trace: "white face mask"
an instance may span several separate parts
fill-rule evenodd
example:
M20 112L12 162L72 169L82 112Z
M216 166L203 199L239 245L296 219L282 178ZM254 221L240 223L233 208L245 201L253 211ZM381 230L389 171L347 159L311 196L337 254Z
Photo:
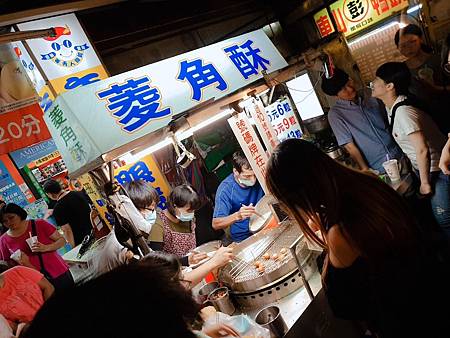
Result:
M256 179L243 179L239 178L238 180L240 184L245 185L243 186L251 187L255 185L256 183Z
M155 223L157 217L156 212L156 210L154 210L152 211L147 213L146 217L145 215L145 220L152 225Z
M178 219L183 222L188 222L193 220L195 215L194 212L190 213L182 213L180 210L180 215L176 215L177 219Z

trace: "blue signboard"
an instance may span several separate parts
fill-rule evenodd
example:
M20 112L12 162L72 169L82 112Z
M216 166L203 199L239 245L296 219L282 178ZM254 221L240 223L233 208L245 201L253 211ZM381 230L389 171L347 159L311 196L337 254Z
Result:
M19 205L23 207L27 205L28 203L26 196L15 182L6 167L2 161L0 161L0 190L1 198L7 203L14 203Z
M10 155L17 166L17 167L22 168L29 163L41 158L57 150L56 144L53 139L50 139L39 143L10 153Z

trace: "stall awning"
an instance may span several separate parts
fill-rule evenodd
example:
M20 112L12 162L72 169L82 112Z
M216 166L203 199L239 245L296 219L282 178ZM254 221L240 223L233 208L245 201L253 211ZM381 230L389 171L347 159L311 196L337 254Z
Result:
M205 101L224 97L262 78L264 73L271 73L287 66L285 60L262 30L258 30L124 73L60 95L44 116L45 120L71 175L76 176L93 169L103 162L102 156L116 149L139 139L168 125L175 115L189 110Z

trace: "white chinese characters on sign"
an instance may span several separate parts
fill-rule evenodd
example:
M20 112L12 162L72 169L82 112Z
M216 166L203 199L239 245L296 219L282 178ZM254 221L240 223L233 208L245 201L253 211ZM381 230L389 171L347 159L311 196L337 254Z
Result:
M251 115L254 120L259 133L269 153L271 153L278 144L279 142L277 138L277 135L265 111L265 108L261 101L258 99L253 98L251 105L247 107Z
M20 139L24 136L29 137L34 134L40 134L41 131L40 126L40 121L31 114L23 115L20 123L12 121L7 124L6 129L0 126L0 144L8 142L12 139Z
M276 102L266 107L265 108L268 117L276 133L277 137L280 142L288 138L301 138L302 134L301 128L299 123L294 113L294 111L288 99L284 99Z
M268 157L253 128L250 123L250 122L245 113L240 113L227 120L230 126L250 164L263 190L267 193L267 189L265 183L266 166L268 161Z

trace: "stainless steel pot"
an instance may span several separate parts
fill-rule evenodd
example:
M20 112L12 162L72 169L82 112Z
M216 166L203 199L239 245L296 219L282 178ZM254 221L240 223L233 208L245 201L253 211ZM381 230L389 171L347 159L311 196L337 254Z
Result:
M265 328L269 329L271 337L272 338L284 337L288 330L286 323L281 315L280 310L277 306L272 306L267 307L263 309L257 314L255 318L255 322Z
M220 287L219 283L217 282L209 282L201 287L198 292L198 294L196 298L198 303L201 304L205 303L207 301L208 297L209 294L216 289Z
M303 121L309 133L314 134L326 129L330 128L330 127L327 116L323 115L318 117L313 118Z
M338 146L334 146L336 147L331 147L325 150L326 154L332 158L335 159L337 159L343 156L343 152L341 148Z
M232 263L222 268L219 275L220 281L231 288L234 292L243 292L256 291L269 285L297 269L297 264L289 251L283 259L264 259L263 256L268 253L272 256L282 250L290 247L298 238L303 236L298 225L290 221L284 221L276 228L262 230L256 234L240 243L234 247L235 258ZM304 262L309 258L310 253L305 240L302 245L298 245L297 253ZM263 272L258 271L254 265L257 260L265 267Z
M227 287L221 287L214 290L214 291L209 294L207 299L218 311L231 315L235 312L235 307L230 299L229 290ZM220 293L224 293L224 295L219 298L216 297Z
M233 299L243 308L251 308L276 301L301 287L302 283L295 258L288 249L281 259L266 259L268 254L281 253L283 249L287 249L301 237L300 243L295 250L308 278L315 272L314 256L308 247L298 225L292 221L288 220L283 222L276 228L262 230L234 247L235 258L232 263L222 268L219 274L219 281L230 288ZM265 267L263 272L255 267L256 261Z

